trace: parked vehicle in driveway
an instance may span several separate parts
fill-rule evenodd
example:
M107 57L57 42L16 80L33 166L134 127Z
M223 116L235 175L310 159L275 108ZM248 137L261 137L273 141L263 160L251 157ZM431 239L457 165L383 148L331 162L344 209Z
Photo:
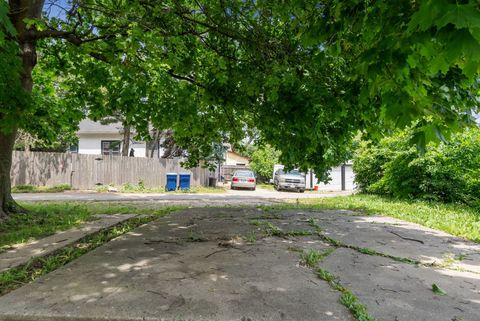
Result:
M249 170L236 170L232 176L231 189L236 189L243 188L253 190L257 189L256 188L256 178L254 172Z
M274 188L279 191L282 190L294 190L298 192L303 193L306 188L305 179L305 175L297 170L285 171L281 168L276 170L274 176Z

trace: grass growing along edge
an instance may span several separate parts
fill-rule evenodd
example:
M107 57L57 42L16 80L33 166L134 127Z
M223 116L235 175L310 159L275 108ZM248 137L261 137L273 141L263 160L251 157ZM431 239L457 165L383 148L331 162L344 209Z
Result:
M433 202L419 201L410 201L394 199L373 195L359 194L355 195L323 198L319 199L298 199L295 201L298 207L316 209L331 209L358 210L370 215L380 215L389 216L419 224L423 226L443 231L450 234L468 239L472 241L480 243L480 210L463 205L455 204L446 204Z
M183 209L187 206L141 206L125 203L120 204L116 203L86 202L24 202L20 204L29 211L26 213L15 214L6 221L0 224L0 253L4 251L14 244L24 243L50 235L79 225L86 221L94 219L93 215L102 214L143 214L156 216L160 216L175 210Z
M0 296L5 294L23 285L31 282L41 276L53 271L62 266L74 260L90 251L111 240L136 228L157 218L157 216L152 215L148 216L134 217L117 225L84 237L76 243L60 249L54 253L44 257L33 258L26 264L17 268L13 268L4 272L0 273Z
M72 189L70 185L68 184L57 184L59 185L49 186L45 186L23 185L17 185L12 187L11 190L12 193L58 193L70 190Z

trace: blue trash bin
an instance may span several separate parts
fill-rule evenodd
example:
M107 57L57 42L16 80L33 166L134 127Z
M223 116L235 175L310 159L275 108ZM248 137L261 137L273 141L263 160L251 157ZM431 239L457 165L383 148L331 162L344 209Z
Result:
M179 175L179 189L184 190L189 190L190 188L190 177L191 177L190 173L182 173L180 174Z
M177 187L177 173L167 173L166 176L166 191L175 191Z

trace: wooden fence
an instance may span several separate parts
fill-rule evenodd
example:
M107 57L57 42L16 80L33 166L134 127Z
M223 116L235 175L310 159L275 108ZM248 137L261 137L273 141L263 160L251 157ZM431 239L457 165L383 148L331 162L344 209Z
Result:
M36 186L51 186L64 183L71 185L73 189L90 189L100 185L121 185L127 183L138 184L140 180L148 187L160 187L166 185L166 172L191 173L191 186L207 186L210 173L208 169L200 168L187 169L181 168L181 160L114 156L86 155L71 153L20 152L14 151L11 173L12 185L24 185L28 184Z

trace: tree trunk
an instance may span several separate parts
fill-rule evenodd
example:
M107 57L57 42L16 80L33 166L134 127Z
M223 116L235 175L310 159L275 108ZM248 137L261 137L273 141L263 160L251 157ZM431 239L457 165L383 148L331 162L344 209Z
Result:
M123 133L122 152L122 156L129 156L130 142L131 132L131 128L129 125L123 124Z
M9 0L9 17L17 32L16 40L20 50L20 58L22 63L21 78L21 83L26 95L32 93L33 84L32 73L33 69L36 64L36 40L34 36L34 30L28 30L26 24L26 19L41 19L44 0ZM12 161L12 154L17 131L17 126L11 126L7 128L0 127L0 220L6 219L9 214L24 211L13 199L11 195L11 184L10 173ZM20 75L12 74L12 82ZM0 114L0 118L9 117L9 114ZM22 110L21 105L17 110Z
M154 157L154 154L157 149L159 154L159 143L162 133L163 132L157 129L153 129L153 140L149 143L150 147L149 150L150 154L149 157L152 158ZM160 155L159 156L160 158Z
M11 184L10 173L12 161L12 157L13 147L15 141L16 133L16 128L14 131L8 134L5 134L0 131L0 221L1 221L7 218L9 214L24 210L16 204L11 195Z

